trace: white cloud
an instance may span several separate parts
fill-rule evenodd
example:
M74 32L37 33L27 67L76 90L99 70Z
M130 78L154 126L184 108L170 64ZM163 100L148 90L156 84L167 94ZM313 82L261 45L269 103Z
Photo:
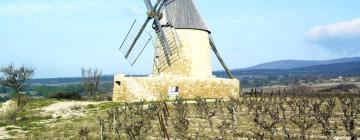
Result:
M317 26L313 28L308 32L307 36L308 42L317 46L320 46L338 53L348 54L352 54L360 52L360 17L359 19L355 19L350 21L346 21L334 23L333 24L323 25Z

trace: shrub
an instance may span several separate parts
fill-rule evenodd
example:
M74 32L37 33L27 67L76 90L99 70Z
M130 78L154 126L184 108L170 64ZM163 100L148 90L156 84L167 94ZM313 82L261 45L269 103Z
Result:
M214 117L216 113L216 112L213 108L212 110L212 106L209 105L205 98L196 97L198 98L195 99L196 103L196 107L198 114L202 116L203 118L207 119L211 129L213 129L213 124L212 117Z
M173 104L174 104L175 108L174 113L175 111L174 119L173 123L176 135L176 138L183 139L187 139L187 133L190 123L188 119L187 120L188 111L188 107L187 103L184 103L184 100L179 97L177 97Z
M4 102L0 108L0 123L6 123L10 122L11 123L15 123L17 114L18 112L18 107L16 106L16 102L12 100L10 100L5 103Z
M90 131L88 127L82 127L78 130L78 134L79 134L81 139L86 139L84 140L88 139L88 134L89 136Z
M70 92L72 93L64 93L60 92L62 93L57 93L51 96L50 97L50 98L61 99L65 99L76 100L80 100L81 98L81 97L80 93Z
M21 95L17 98L21 98L20 99L21 102L17 104L21 107L25 106L29 101L30 99L28 96L24 95L19 94Z
M0 103L5 102L11 98L5 96L3 97L0 96ZM1 106L1 105L0 104L0 106Z

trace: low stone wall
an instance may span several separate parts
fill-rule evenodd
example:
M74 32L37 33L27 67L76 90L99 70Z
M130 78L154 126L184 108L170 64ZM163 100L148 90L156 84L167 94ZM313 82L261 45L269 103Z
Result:
M125 75L118 74L114 78L113 101L124 101L129 102L143 100L160 100L172 98L179 96L185 99L193 99L197 97L208 98L228 98L232 97L234 98L240 96L240 82L236 79L213 78L211 77L179 77L168 75L157 76L141 77L125 77Z

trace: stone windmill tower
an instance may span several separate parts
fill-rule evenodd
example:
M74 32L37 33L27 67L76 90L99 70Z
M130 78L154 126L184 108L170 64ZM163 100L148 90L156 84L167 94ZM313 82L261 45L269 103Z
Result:
M136 62L146 46L148 46L153 41L155 51L154 58L154 65L152 75L147 77L128 77L122 74L115 75L114 82L114 89L113 100L130 101L134 101L143 99L148 100L156 100L180 96L184 98L193 98L197 97L212 98L224 98L238 96L240 85L238 80L234 78L222 59L219 54L211 36L211 32L202 18L193 1L194 0L157 0L153 6L150 0L144 0L147 8L147 17L144 24L136 30L135 21L132 25L121 46L120 49L133 66ZM211 52L212 50L224 68L230 79L221 78L217 78L212 75L211 60ZM152 28L154 35L145 31L149 21L153 19Z

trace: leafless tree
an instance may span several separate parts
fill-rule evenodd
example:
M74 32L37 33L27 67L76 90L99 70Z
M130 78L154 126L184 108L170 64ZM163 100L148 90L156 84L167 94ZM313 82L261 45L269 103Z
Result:
M173 124L175 131L176 129L175 133L176 133L175 137L179 139L187 139L187 136L190 123L188 119L187 120L188 114L188 107L187 103L185 103L183 99L179 97L177 97L173 104L174 104L175 108L174 109L174 119Z
M223 112L224 114L223 106L224 108L225 103L223 99L215 99L215 102L214 103L220 115L220 117L223 117Z
M257 137L257 139L264 139L265 134L267 133L270 135L270 139L274 139L276 131L277 131L276 127L280 122L280 109L277 105L277 100L276 100L272 98L266 98L262 97L259 99L255 100L256 102L254 109L254 112L252 112L253 121L257 126L257 130L256 128L253 132Z
M357 116L359 112L357 109L357 103L356 99L348 97L340 97L341 104L343 112L343 117L342 121L346 131L351 138L351 140L355 140L357 139L357 135L355 131L356 129L356 122Z
M98 117L98 120L100 128L100 139L102 140L106 139L105 123L105 120L100 117Z
M332 135L337 132L336 131L337 127L336 124L331 124L330 118L332 117L336 102L336 98L330 98L326 100L326 105L325 103L323 108L322 106L322 109L320 105L319 110L315 115L316 118L318 123L321 124L322 129L322 133L328 138L326 139L332 139Z
M205 98L202 98L198 97L195 99L196 103L196 108L199 114L200 115L206 119L209 123L210 127L212 130L213 132L213 122L212 118L214 117L216 113L215 109L212 109L212 106L209 105Z
M286 98L280 98L280 101L278 102L278 106L281 112L280 113L280 123L282 130L284 134L284 139L289 140L296 139L295 134L290 131L292 129L289 126L291 122L290 121L290 117L287 113L287 111L291 110L285 105L287 105L291 106L293 100Z
M9 87L13 89L16 95L17 105L20 106L22 105L20 91L25 87L26 83L26 81L32 78L34 74L35 70L34 69L30 67L22 66L18 68L17 68L12 64L8 64L10 65L0 68L0 70L3 75L2 81L1 79L1 84L5 86Z
M231 125L232 123L231 127L233 130L237 129L238 125L238 121L236 116L237 116L238 109L240 105L240 101L237 99L235 99L231 98L226 104L226 108L231 117L231 123L232 121Z
M222 120L221 124L218 126L217 127L220 133L221 137L221 139L230 139L228 138L229 132L230 131L226 131L231 129L231 122L224 120ZM218 137L217 139L219 139Z
M309 100L305 98L299 98L301 99L297 99L297 100L294 105L295 105L296 110L293 110L292 114L295 114L290 117L290 121L300 129L301 136L299 137L304 140L309 139L309 138L305 136L308 134L309 130L313 127L315 122L316 122L315 118L311 116L314 116L313 110L311 108L310 104L310 100Z
M80 139L85 140L89 139L88 138L88 134L89 136L90 131L88 127L81 127L78 131L79 136L80 134Z
M102 71L98 69L94 69L88 68L89 69L83 68L81 69L82 75L82 79L84 90L86 93L90 98L94 98L94 96L98 91L98 90L100 83L100 79L102 75Z

